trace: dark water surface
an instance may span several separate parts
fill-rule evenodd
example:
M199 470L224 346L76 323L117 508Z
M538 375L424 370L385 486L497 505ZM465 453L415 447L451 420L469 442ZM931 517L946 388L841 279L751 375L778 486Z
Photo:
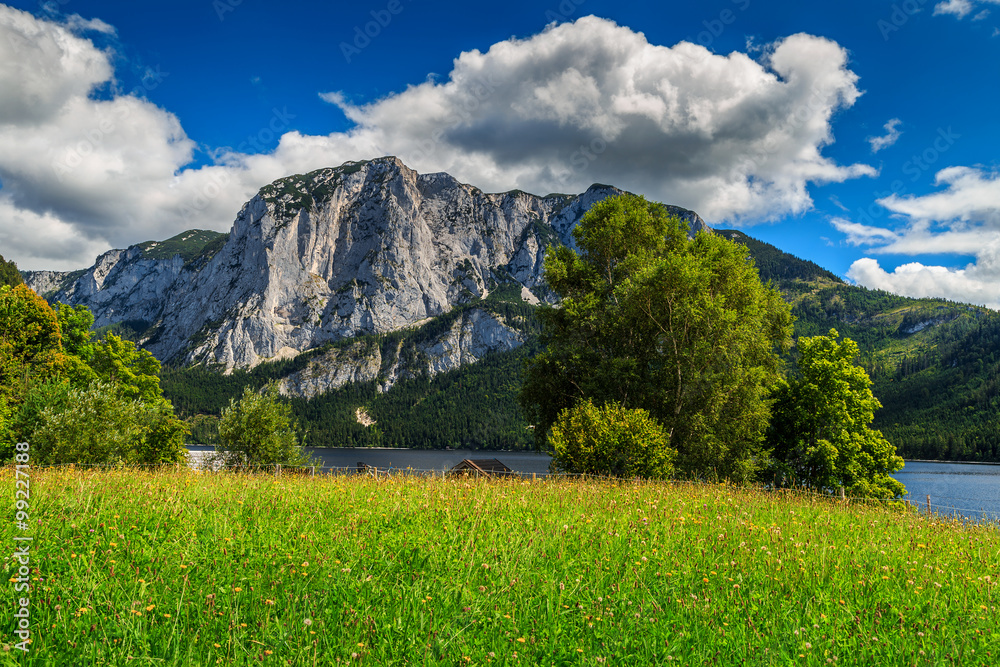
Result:
M927 494L930 498L932 511L962 517L973 520L1000 521L1000 465L908 461L903 468L891 476L905 485L909 495L905 497L926 510Z

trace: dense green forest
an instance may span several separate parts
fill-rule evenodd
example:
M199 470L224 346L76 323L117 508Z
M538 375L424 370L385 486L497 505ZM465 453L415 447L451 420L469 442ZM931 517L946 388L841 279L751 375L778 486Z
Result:
M873 392L883 405L874 423L905 458L974 461L1000 461L1000 313L979 307L936 299L915 299L846 284L814 264L802 261L741 233L724 231L726 236L745 244L756 262L762 279L773 281L793 305L796 337L822 335L832 328L859 343L862 363L873 381Z
M248 386L257 388L301 370L311 361L336 347L373 348L378 345L385 372L398 348L401 359L416 359L421 345L446 332L461 314L476 307L497 315L529 336L527 344L514 350L486 355L478 363L431 377L423 375L402 380L383 393L378 382L351 384L308 400L292 398L293 411L306 435L308 446L376 446L421 448L526 449L533 446L532 434L516 400L524 360L537 353L539 327L534 308L520 300L520 285L502 285L494 289L486 300L471 302L436 318L420 327L376 336L362 336L326 345L285 361L264 363L248 371L236 371L228 375L200 366L164 368L161 385L179 413L186 416L192 424L192 441L214 444L214 418ZM355 416L360 407L376 424L364 427Z

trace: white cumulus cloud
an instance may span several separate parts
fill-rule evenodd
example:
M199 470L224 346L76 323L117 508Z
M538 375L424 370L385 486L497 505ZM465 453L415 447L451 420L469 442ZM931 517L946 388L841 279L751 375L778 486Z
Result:
M220 153L216 164L192 169L195 146L174 114L145 100L141 94L90 95L95 88L115 89L110 56L80 34L82 30L114 31L96 20L48 21L0 4L0 234L5 248L25 269L88 265L96 249L167 237L189 228L228 229L241 204L261 186L284 175L392 153L420 172L445 171L485 189L578 192L595 182L612 183L655 199L692 208L713 222L748 223L804 212L812 207L809 186L876 174L869 164L840 165L822 152L833 141L832 118L838 110L852 106L861 94L844 48L829 39L798 33L763 48L756 59L739 52L719 56L686 41L670 47L650 43L643 34L594 16L550 27L540 34L460 54L446 80L427 81L366 105L355 105L341 92L322 93L323 100L341 107L355 126L349 131L318 136L286 131L273 151L251 155L232 149ZM38 221L37 229L56 230L74 243L38 243L24 220Z
M998 273L992 270L984 271L976 263L960 269L952 269L940 266L926 266L918 262L900 265L891 273L884 270L874 258L863 258L854 262L848 272L847 277L861 285L915 298L930 297L944 298L955 301L986 306L993 309L1000 309L1000 293L998 289Z
M830 40L797 34L770 46L760 62L740 52L718 56L685 41L670 48L649 43L643 35L600 18L589 17L555 26L529 39L501 42L485 53L474 51L460 55L446 83L427 82L366 106L352 106L338 92L323 97L341 108L358 126L349 134L355 141L388 148L418 169L445 170L485 188L578 191L593 182L607 182L694 209L712 221L752 221L806 211L813 205L806 186L875 174L870 165L839 165L822 155L822 148L832 142L831 118L836 110L852 105L860 94L843 48Z
M962 268L956 268L910 263L898 267L891 273L887 272L872 258L857 259L847 276L864 286L882 289L909 296L934 296L1000 308L1000 174L966 167L951 167L936 174L936 183L944 188L928 195L901 197L894 195L878 201L902 223L897 228L891 229L835 219L833 225L846 236L849 243L868 246L872 254L931 255L950 254L975 257L975 261Z

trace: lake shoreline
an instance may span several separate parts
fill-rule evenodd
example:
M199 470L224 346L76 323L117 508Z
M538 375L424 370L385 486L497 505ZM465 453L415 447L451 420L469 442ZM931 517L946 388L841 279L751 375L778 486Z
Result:
M950 464L975 465L1000 466L1000 462L965 461L941 460L909 459L904 459L904 463L933 463Z

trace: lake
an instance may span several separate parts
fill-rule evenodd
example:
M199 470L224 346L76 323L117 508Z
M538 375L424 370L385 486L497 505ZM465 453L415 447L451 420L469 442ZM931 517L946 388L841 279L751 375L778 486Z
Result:
M930 494L932 511L962 517L973 520L1000 521L1000 465L907 461L903 469L891 475L906 486L909 495L904 497L919 505L922 511L926 511L926 496Z

